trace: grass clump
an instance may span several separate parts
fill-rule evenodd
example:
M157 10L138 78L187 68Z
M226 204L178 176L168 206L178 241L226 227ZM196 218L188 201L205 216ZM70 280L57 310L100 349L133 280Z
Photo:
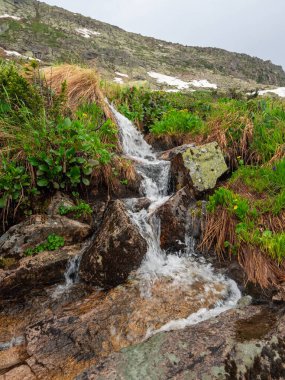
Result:
M64 238L58 235L54 234L50 234L44 242L40 244L33 248L30 248L25 251L25 256L34 256L34 255L44 251L55 251L64 246L65 244Z
M285 159L275 163L261 167L255 166L241 166L230 180L226 188L222 187L217 189L209 199L207 220L205 224L201 249L214 249L219 255L235 254L247 273L250 280L259 284L264 287L284 281L285 259L285 235L284 231L285 213Z

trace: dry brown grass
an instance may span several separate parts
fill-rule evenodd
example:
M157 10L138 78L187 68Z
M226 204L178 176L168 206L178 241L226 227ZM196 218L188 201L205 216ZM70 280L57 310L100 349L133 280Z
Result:
M96 102L103 110L107 118L111 119L116 125L116 121L108 105L105 101L104 95L100 87L100 78L98 72L94 69L84 68L74 65L66 64L49 68L44 68L42 71L48 86L58 93L60 93L62 87L62 83L66 81L67 85L67 98L68 106L71 110L75 110L81 103L89 103Z
M268 165L272 165L274 163L279 161L285 157L285 144L282 144L276 151L274 155L268 163Z
M224 242L227 241L233 246L235 242L235 232L236 222L230 214L226 210L222 209L218 209L215 213L208 213L202 226L203 234L203 238L199 248L204 251L210 251L212 248L222 259L226 253Z
M250 151L250 144L252 143L254 126L252 121L246 116L241 116L238 114L234 117L233 113L229 113L220 118L215 117L209 120L208 123L209 133L205 141L206 143L216 141L219 145L228 159L229 164L231 169L237 168L237 158L239 157L243 159L245 163L251 163L258 162L259 158L255 153ZM244 126L243 131L241 135L240 140L236 140L233 136L229 131L235 121Z
M271 286L278 286L285 282L285 263L279 265L264 252L259 248L249 243L242 243L235 253L231 247L237 247L236 234L235 232L237 221L228 211L222 208L218 208L215 213L209 213L206 218L205 222L202 227L203 229L203 238L199 247L203 251L210 251L214 250L222 260L227 257L232 258L236 258L246 273L248 281L259 285L263 288L267 288ZM285 217L284 213L279 221L274 220L275 226L275 231L272 227L273 221L270 215L263 215L259 221L260 226L264 229L270 226L273 232L277 232L282 231L282 221ZM225 240L230 243L230 247L226 248L224 244Z

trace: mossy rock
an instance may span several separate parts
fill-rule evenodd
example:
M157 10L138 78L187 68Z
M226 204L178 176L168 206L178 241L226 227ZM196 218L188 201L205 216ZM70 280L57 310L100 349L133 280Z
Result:
M216 142L213 142L208 144L200 146L194 146L190 147L182 154L184 165L189 171L193 184L196 190L200 191L204 191L212 189L216 186L217 181L228 169L222 152L219 146Z

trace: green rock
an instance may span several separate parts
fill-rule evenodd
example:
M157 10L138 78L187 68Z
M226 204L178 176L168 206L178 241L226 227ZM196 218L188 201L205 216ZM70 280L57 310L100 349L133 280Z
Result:
M216 142L212 142L201 146L196 146L190 147L182 154L184 165L189 171L191 179L193 183L194 188L199 191L203 191L213 189L216 185L217 181L228 169L221 150Z

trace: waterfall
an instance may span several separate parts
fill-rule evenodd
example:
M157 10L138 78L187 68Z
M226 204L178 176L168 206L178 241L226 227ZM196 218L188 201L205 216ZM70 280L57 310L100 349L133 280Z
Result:
M195 302L201 306L207 297L219 296L218 301L210 308L201 307L198 311L190 314L186 319L175 319L165 324L157 330L149 328L146 338L159 331L164 331L182 328L217 315L235 306L240 298L241 294L235 282L226 278L220 274L215 273L211 265L195 253L195 240L190 236L185 236L186 250L172 254L167 254L160 248L160 221L156 214L156 210L166 202L172 196L168 193L170 174L170 162L159 159L151 147L144 139L143 135L136 128L133 123L117 111L114 107L109 105L118 123L122 148L126 157L134 162L136 170L141 176L142 180L140 189L141 197L147 197L151 203L146 210L135 207L140 198L130 198L124 200L129 216L147 242L148 249L145 257L140 267L133 276L139 283L139 287L142 298L151 301L153 289L159 281L165 283L165 291L177 295L190 294L198 283L202 290L195 299L191 298L191 302ZM70 260L65 273L65 284L57 287L53 296L57 297L70 288L78 279L78 269L80 264L81 254Z
M208 293L214 289L214 284L219 283L223 285L224 289L221 293L221 298L211 310L204 308L182 320L174 320L161 327L158 331L164 331L187 326L217 315L235 306L240 298L241 294L235 282L215 273L212 267L202 259L197 258L191 236L186 239L187 247L186 252L168 255L160 248L160 220L155 214L155 210L162 205L169 199L168 190L170 167L170 163L159 159L144 139L143 135L137 130L133 123L117 111L114 107L110 106L120 128L120 136L124 154L134 162L137 172L142 175L141 195L150 199L151 203L147 210L145 209L135 212L133 206L138 199L129 199L125 201L130 217L138 227L142 235L146 239L148 246L147 254L141 266L136 273L141 285L141 296L146 297L151 297L151 288L155 281L161 278L171 279L172 283L179 288L188 288L198 281L205 283L205 294L200 297L207 297ZM148 336L153 334L157 331L149 331Z

